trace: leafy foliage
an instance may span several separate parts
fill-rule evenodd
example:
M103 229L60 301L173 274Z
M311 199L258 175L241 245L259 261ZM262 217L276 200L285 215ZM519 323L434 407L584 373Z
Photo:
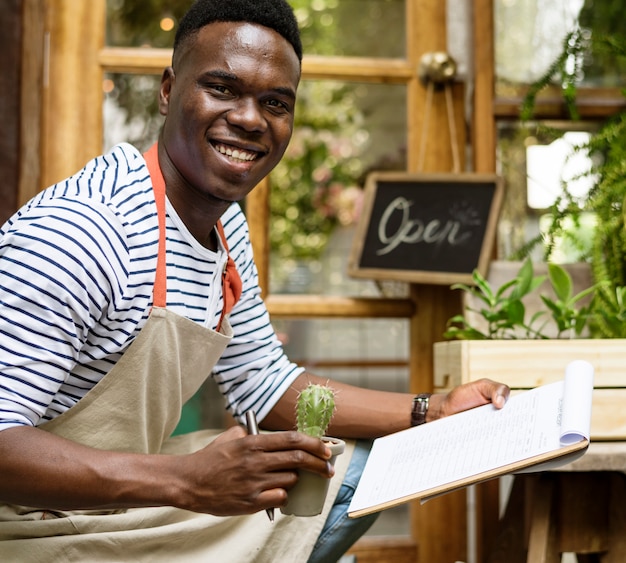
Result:
M547 276L535 276L533 266L530 260L526 260L515 277L496 289L476 270L473 273L474 286L463 284L455 284L451 288L464 290L485 305L479 309L466 308L478 314L487 322L487 330L483 331L471 325L464 315L457 315L448 320L448 329L443 336L454 339L545 339L549 338L544 331L547 321L544 316L548 314L557 327L557 338L565 336L573 337L581 335L586 326L591 314L589 305L581 306L579 301L596 291L596 286L584 290L574 295L571 276L564 268L557 264L548 264L548 280L556 297L556 299L541 293L540 297L547 309L534 313L530 319L526 318L526 309L523 299L542 285Z
M583 33L579 28L567 34L563 42L563 48L560 54L541 77L530 86L522 104L520 115L522 121L526 121L532 117L536 103L537 94L557 80L562 87L562 95L570 116L574 119L578 119L578 111L576 107L576 82L579 75L582 63L581 55L584 51L586 42Z
M625 337L626 329L618 320L623 311L623 298L626 283L626 112L621 112L605 122L586 144L577 146L574 150L588 152L593 162L591 169L585 173L596 180L585 198L573 197L564 183L562 193L550 210L551 222L547 231L533 240L519 252L526 253L538 244L545 244L545 259L550 260L557 238L567 238L574 243L574 247L584 247L576 240L576 234L566 225L579 225L583 214L592 213L597 218L590 253L579 257L590 261L595 282L598 286L597 298L593 303L593 319L589 325L593 336L606 337ZM626 62L626 41L622 35L603 36L592 41L582 28L568 34L561 54L544 75L530 89L524 101L521 117L526 121L532 117L538 92L556 79L561 85L565 103L573 120L579 119L576 104L577 79L581 63L592 52L600 52ZM571 61L578 61L571 66Z
M272 173L270 203L271 216L270 233L271 249L282 258L316 258L323 250L334 227L338 224L349 224L354 220L362 192L355 181L362 174L362 161L358 159L367 137L360 129L363 118L356 109L351 90L336 83L316 83L308 82L300 85L293 137L285 156Z

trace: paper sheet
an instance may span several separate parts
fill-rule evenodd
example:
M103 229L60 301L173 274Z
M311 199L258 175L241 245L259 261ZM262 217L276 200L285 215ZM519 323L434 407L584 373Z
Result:
M367 463L349 509L349 513L401 503L412 498L422 498L435 494L440 488L459 483L498 468L513 466L518 462L553 452L558 456L561 447L589 440L593 381L593 368L588 362L576 361L567 366L564 381L549 384L512 396L503 409L498 410L489 404L375 440Z

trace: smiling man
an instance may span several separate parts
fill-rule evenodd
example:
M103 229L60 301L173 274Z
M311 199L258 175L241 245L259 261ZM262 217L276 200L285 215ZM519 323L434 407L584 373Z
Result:
M273 330L260 293L245 218L237 203L279 162L291 137L302 53L297 25L290 6L282 0L197 0L181 22L175 41L172 67L164 70L159 96L164 122L158 142L144 156L129 144L120 144L69 178L40 193L0 229L0 559L4 561L200 561L334 562L367 529L373 518L349 520L345 513L368 453L367 441L352 441L333 469L327 462L330 452L320 441L292 431L294 404L299 388L321 380L288 360ZM483 379L432 398L381 392L330 382L339 392L331 433L345 438L368 439L489 402L502 408L509 392L506 386ZM248 436L240 425L218 435L204 431L170 439L183 405L210 375L215 378L233 416L243 423L246 411L254 410L267 433ZM268 522L264 510L284 504L301 468L332 478L329 499L321 515L312 519L277 515L275 523Z

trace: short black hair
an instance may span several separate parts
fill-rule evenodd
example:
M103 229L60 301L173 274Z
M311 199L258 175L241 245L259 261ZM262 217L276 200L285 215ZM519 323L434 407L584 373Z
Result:
M174 53L178 46L196 33L206 25L217 22L244 22L258 24L273 29L288 41L293 47L298 59L302 60L302 47L299 29L293 10L286 0L196 0L181 20L174 41Z

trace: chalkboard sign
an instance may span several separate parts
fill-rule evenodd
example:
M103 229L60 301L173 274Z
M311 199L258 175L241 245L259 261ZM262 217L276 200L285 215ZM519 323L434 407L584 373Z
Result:
M431 284L471 283L474 268L486 275L495 237L495 231L502 201L502 187L498 176L482 174L415 174L378 172L369 175L366 182L363 210L355 237L348 269L349 275L362 278L385 279Z

